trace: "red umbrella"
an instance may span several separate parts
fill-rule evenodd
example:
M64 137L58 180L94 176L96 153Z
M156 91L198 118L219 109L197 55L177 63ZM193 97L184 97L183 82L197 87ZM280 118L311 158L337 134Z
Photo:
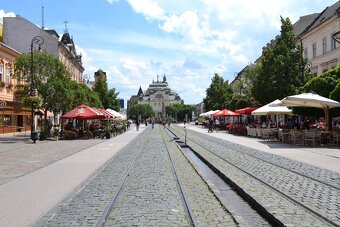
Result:
M94 108L84 105L80 105L62 116L61 117L61 118L66 119L100 119L105 118L105 115L101 112L97 110Z
M217 112L211 115L212 116L218 117L223 116L237 116L241 115L239 114L227 109L223 109L223 110Z
M104 113L105 118L107 119L111 119L118 118L112 114L104 109L96 108L92 108L102 113L103 115Z
M252 106L248 107L240 109L235 110L236 113L240 114L251 115L251 112L259 108L258 106Z

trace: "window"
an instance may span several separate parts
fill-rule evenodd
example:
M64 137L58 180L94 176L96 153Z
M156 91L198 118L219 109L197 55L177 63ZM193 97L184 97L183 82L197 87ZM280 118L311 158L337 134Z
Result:
M0 64L0 82L3 81L3 65Z
M12 116L10 115L4 115L4 119L3 117L4 121L3 120L4 124L3 125L7 126L11 126L12 124Z
M323 50L323 54L325 54L327 51L327 38L325 38L327 37L323 38L322 43Z
M331 50L337 49L336 48L336 41L331 35Z
M312 50L313 54L313 58L316 58L316 43L313 43Z
M308 48L305 48L304 51L304 58L307 58L308 60Z
M11 83L10 72L10 68L6 68L6 82L7 84Z

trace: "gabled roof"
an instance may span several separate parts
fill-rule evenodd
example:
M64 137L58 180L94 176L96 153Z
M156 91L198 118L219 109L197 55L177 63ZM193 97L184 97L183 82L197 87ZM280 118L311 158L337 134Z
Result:
M293 31L294 33L297 37L300 36L303 31L319 16L319 13L312 13L314 14L304 15L306 16L301 16L297 22L293 25Z
M60 36L59 35L55 30L51 29L47 30L43 30L45 31L53 36L55 36L58 40Z
M305 33L310 31L314 29L322 24L332 17L340 13L340 1L337 1L336 3L331 6L325 8L318 16L302 33Z

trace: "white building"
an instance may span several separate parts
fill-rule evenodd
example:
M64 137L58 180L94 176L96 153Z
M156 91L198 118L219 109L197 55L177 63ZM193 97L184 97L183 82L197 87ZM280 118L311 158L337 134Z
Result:
M340 50L339 48L340 44L332 36L340 33L340 0L333 5L328 7L323 11L319 13L315 20L297 37L302 43L304 51L304 58L308 58L311 73L318 75L322 74L322 73L339 65L340 63Z
M138 103L143 104L149 104L152 108L154 110L156 119L159 119L166 116L165 113L165 107L172 104L178 104L182 103L182 101L179 95L175 92L169 88L168 83L166 80L166 76L164 74L162 82L161 80L160 82L157 75L157 81L153 81L149 86L147 90L144 93L144 94L139 97L139 99Z

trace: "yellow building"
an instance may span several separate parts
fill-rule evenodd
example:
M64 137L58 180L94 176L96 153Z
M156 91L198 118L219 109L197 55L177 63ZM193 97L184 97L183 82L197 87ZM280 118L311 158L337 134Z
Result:
M31 114L30 109L24 108L21 102L15 101L14 96L14 91L15 87L18 83L18 81L12 77L13 68L14 66L13 62L20 56L19 52L1 42L0 43L0 134L24 130L30 130Z

